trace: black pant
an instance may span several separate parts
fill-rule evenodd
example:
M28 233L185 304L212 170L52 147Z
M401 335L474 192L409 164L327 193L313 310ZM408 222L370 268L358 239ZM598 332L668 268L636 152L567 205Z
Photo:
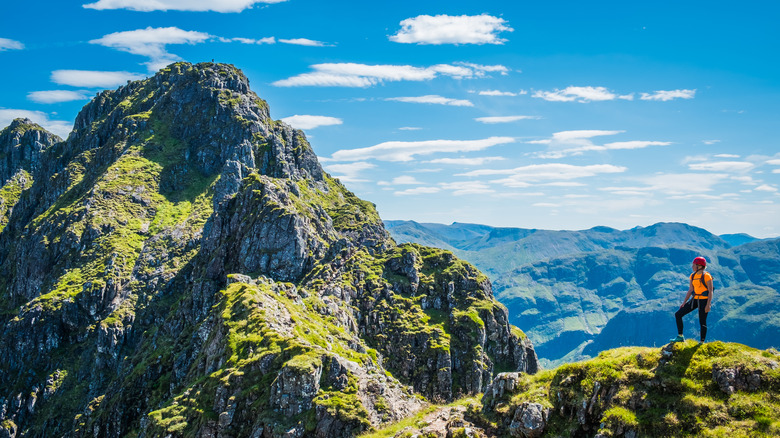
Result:
M676 312L675 315L678 332L679 334L683 334L683 324L682 317L690 313L698 308L699 319L701 332L701 339L703 342L706 338L707 329L706 322L708 312L705 311L707 299L698 300L696 299L691 299Z

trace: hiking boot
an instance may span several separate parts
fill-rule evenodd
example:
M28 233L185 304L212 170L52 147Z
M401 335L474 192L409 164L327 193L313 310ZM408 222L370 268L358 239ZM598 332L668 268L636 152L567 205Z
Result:
M670 343L683 342L684 340L684 336L682 335L678 335L677 337L670 340Z

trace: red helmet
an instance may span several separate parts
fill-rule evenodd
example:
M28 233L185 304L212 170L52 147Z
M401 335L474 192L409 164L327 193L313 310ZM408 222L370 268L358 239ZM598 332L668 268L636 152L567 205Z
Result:
M693 263L693 264L700 265L704 267L706 267L706 261L704 257L699 256L699 257L694 258Z

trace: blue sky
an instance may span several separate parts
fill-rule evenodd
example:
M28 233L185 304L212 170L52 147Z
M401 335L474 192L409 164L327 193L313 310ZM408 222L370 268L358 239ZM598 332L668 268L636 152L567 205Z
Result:
M664 221L687 222L718 234L746 232L758 237L780 236L780 59L780 4L776 2L744 2L423 1L369 2L286 0L86 0L58 2L4 2L0 25L0 125L5 126L15 117L28 117L65 137L81 107L98 91L153 74L159 68L173 61L232 63L243 70L255 92L270 103L272 115L304 130L327 171L361 197L374 202L383 218L445 223L456 221L526 228L583 229L601 225L624 229Z

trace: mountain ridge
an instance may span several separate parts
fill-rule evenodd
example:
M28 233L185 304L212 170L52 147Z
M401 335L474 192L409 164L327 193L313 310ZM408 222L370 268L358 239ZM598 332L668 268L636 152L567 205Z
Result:
M506 309L494 300L490 281L477 269L443 250L393 243L372 203L361 200L323 171L303 132L271 119L267 103L250 90L247 78L232 65L175 63L146 79L100 93L82 109L68 138L45 146L31 184L20 190L0 239L0 431L7 436L265 436L347 436L406 416L422 407L425 400L445 400L482 391L499 370L537 371L533 345L520 330L509 325Z

